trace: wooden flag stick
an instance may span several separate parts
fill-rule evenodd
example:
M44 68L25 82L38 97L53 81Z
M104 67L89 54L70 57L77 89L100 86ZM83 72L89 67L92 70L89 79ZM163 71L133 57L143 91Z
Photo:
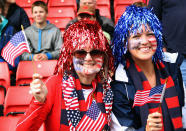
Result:
M164 96L165 92L168 79L168 77L165 81L164 88L163 86L162 94L160 100L160 104L158 110L159 113L160 111L160 110Z
M31 53L28 54L31 56L32 62L34 73L34 74L37 73L36 68L35 61L34 63L33 57ZM21 28L24 33L24 28L22 24L21 27ZM25 37L26 41L27 41L26 34ZM27 43L28 43L29 42L27 42ZM29 47L28 46L28 48L29 48Z

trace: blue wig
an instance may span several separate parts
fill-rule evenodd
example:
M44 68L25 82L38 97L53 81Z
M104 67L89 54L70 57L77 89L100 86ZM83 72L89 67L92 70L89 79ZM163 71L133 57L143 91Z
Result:
M127 7L125 12L123 14L118 21L118 22L115 27L112 43L112 49L115 60L115 65L116 67L119 63L123 63L123 57L127 52L128 40L127 40L130 35L129 33L133 33L135 34L142 29L142 26L140 25L144 24L146 28L147 26L148 25L153 32L156 38L157 42L157 48L155 53L152 59L156 64L157 60L161 60L160 61L163 59L162 44L163 43L162 36L162 28L160 23L158 19L155 14L153 14L151 9L149 9L146 7L138 7L134 5L132 5Z

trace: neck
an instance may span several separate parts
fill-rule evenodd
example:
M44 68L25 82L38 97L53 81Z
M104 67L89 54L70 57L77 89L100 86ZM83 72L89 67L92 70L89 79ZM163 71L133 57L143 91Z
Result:
M95 78L96 74L95 75L87 76L83 76L80 74L78 74L78 76L80 80L81 83L87 85L93 84L92 83L92 82Z
M36 27L40 29L43 29L47 24L46 20L45 22L41 23L36 23Z
M149 76L154 75L155 72L154 67L152 60L143 61L139 60L141 61L138 60L134 60L135 62L141 69L146 76L149 75L147 76L151 75Z

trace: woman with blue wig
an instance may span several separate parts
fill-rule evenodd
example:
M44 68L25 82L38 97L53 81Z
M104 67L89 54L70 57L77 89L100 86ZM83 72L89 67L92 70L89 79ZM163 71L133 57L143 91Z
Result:
M114 95L113 109L112 116L111 130L127 130L166 131L172 131L174 130L179 131L183 130L182 121L182 115L181 108L184 104L183 84L182 80L179 80L177 75L178 73L177 71L181 62L180 56L176 53L172 54L167 52L163 52L162 28L160 23L156 16L152 13L151 9L139 5L136 3L132 5L127 7L126 10L120 18L115 28L114 35L112 43L113 54L115 58L115 63L116 71L114 76L114 80L111 84Z

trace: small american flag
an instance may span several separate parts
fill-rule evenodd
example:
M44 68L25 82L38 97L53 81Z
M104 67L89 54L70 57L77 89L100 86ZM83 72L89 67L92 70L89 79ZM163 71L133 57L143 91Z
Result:
M20 55L24 52L26 52L30 53L30 51L27 40L25 36L24 31L19 31L21 32L16 33L7 44L3 49L1 54L4 59L10 64L13 66L15 65L14 60Z
M141 90L143 91L139 90L137 91L134 98L134 102L133 107L136 106L141 106L147 103L160 103L161 96L163 95L162 93L163 89L166 84L161 84L163 85L157 86L155 87L150 90Z
M95 101L96 100L93 100L91 105L90 107L82 119L78 125L76 129L79 130L93 130L98 131L102 129L106 122L106 118L104 114L101 111Z

